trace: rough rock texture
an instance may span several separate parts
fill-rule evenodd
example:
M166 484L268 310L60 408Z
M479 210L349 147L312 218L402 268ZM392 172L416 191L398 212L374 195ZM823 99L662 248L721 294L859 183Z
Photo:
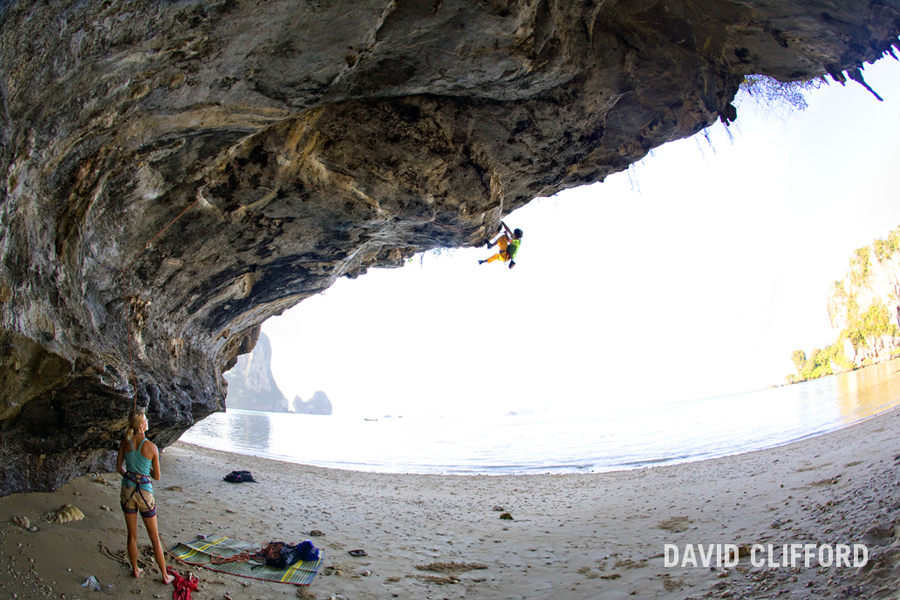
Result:
M294 412L304 414L327 415L331 415L333 411L331 402L324 391L316 391L311 399L306 401L302 400L299 395L294 397L293 404Z
M272 351L270 341L264 333L260 333L257 343L251 352L239 356L234 367L223 374L228 385L227 390L226 403L228 407L233 408L275 412L288 412L288 401L278 386L271 371Z
M164 447L198 419L224 407L223 371L252 348L261 321L325 289L341 276L355 277L371 267L399 266L416 251L481 243L507 213L539 196L602 179L641 158L654 146L695 133L719 118L734 120L733 97L744 73L762 73L789 80L824 75L861 79L857 67L888 52L900 31L900 0L410 0L208 1L29 2L0 3L0 390L0 492L54 488L76 473L106 464L132 402L149 408L157 444Z

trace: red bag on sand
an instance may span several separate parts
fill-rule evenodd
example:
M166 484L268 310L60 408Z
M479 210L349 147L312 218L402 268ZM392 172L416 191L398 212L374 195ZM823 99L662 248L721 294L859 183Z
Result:
M174 588L173 595L173 600L191 600L191 592L198 589L199 579L189 573L189 579L186 579L181 576L169 565L167 569L168 574L172 575L174 579L172 583Z

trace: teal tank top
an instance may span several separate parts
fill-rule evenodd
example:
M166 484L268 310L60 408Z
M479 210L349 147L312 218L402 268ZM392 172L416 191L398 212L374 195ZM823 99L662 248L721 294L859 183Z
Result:
M145 476L144 478L147 482L139 484L131 479L126 475L123 479L123 486L131 488L137 486L141 489L153 493L152 483L148 482L152 467L152 460L145 457L140 453L140 449L147 440L146 437L141 443L137 449L135 449L131 440L129 440L132 450L125 454L125 467L127 472Z

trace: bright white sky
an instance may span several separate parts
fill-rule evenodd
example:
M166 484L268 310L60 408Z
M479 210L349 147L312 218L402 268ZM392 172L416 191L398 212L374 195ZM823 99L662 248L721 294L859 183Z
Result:
M436 257L428 254L398 270L375 269L357 280L340 279L331 289L264 323L263 330L273 342L273 373L285 396L309 399L316 390L325 390L337 414L372 417L424 414L502 414L510 410L599 412L610 406L717 396L778 385L794 368L789 356L796 348L808 352L835 340L825 309L830 283L844 277L852 251L884 236L900 224L900 65L888 57L864 70L867 82L886 100L880 103L858 83L833 84L808 94L809 109L784 117L743 98L729 137L721 123L711 129L712 146L702 137L667 144L629 172L611 176L604 182L535 201L504 219L509 226L524 229L523 244L512 272L499 263L479 266L476 261L493 253L484 249L459 249Z

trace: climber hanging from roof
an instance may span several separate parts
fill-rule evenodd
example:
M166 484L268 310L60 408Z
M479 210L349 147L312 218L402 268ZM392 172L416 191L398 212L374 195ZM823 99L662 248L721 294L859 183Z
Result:
M485 260L479 260L479 264L489 263L499 260L509 263L508 268L512 269L516 264L514 260L520 246L523 233L521 229L510 230L506 224L501 221L501 226L498 231L506 231L496 241L487 243L488 249L498 246L500 250L498 253Z

